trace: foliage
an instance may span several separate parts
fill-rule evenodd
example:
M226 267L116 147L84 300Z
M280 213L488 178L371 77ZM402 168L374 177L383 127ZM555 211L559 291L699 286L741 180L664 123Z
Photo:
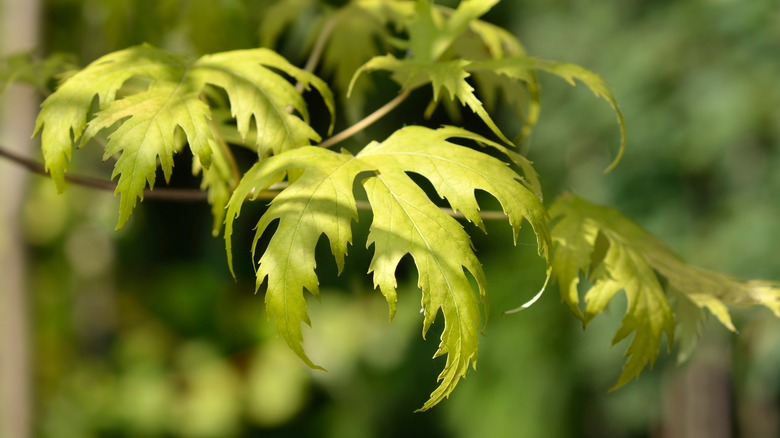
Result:
M780 285L762 281L741 282L722 274L689 266L679 259L666 245L634 223L613 210L591 204L572 195L563 195L550 208L555 224L552 231L556 246L553 262L553 271L559 281L562 299L585 324L602 311L618 291L624 290L628 297L628 308L613 343L618 342L634 332L634 336L626 354L628 358L615 389L637 376L646 365L655 362L664 333L671 349L677 325L681 339L681 358L688 357L695 342L705 309L712 313L728 330L735 331L726 304L763 305L780 318ZM584 295L586 306L583 314L579 306L579 282L582 274L590 285ZM676 310L673 314L671 300Z
M147 186L153 190L158 165L168 182L172 174L174 154L188 144L212 206L216 232L225 222L225 241L231 266L233 224L246 200L274 197L257 224L252 254L274 221L278 223L258 261L256 288L266 283L266 305L279 334L308 365L316 367L303 350L301 322L309 323L303 288L318 296L315 249L323 233L341 271L359 208L371 209L373 216L367 243L374 251L369 272L389 305L391 319L396 309L396 270L402 258L410 253L418 272L418 286L422 290L423 336L442 310L445 324L436 356L447 355L439 386L421 409L425 411L448 396L470 365L476 366L481 301L486 306L486 278L467 233L454 217L463 218L485 230L475 191L485 191L498 200L516 238L523 220L529 221L536 235L538 248L559 283L563 301L586 324L622 289L628 295L628 309L613 342L633 335L623 372L615 387L623 385L656 360L664 333L671 349L677 327L684 357L692 348L705 308L733 331L726 304L765 305L780 317L780 286L767 282L741 282L722 275L690 267L648 233L617 213L565 194L546 209L539 180L529 160L509 148L512 143L489 111L495 96L504 94L525 116L517 135L526 137L536 122L539 109L539 71L582 83L614 108L621 133L621 147L610 169L618 163L625 141L623 117L611 92L600 77L577 65L531 58L509 32L479 20L497 0L464 0L453 10L426 1L357 0L336 11L312 1L290 0L277 3L285 15L264 24L262 40L273 47L298 15L286 12L308 9L320 15L319 37L324 41L324 70L333 74L333 88L350 90L359 103L371 92L362 73L386 70L405 94L430 84L434 95L426 115L439 104L452 109L453 101L471 110L503 144L460 127L402 126L383 141L372 141L356 154L311 146L321 140L300 90L315 88L333 118L335 103L328 85L308 69L296 67L271 48L231 51L202 56L194 61L145 44L108 54L65 79L44 102L35 130L41 134L45 164L61 191L73 149L108 131L103 158L117 157L112 178L119 178L116 191L121 197L117 228L124 226ZM252 149L258 162L241 177L228 143ZM354 28L338 24L355 21L354 16L371 17L378 26ZM410 173L426 178L436 193L427 192ZM359 200L353 185L360 180L368 202ZM489 149L473 149L453 142L467 140ZM579 305L581 290L586 288L584 313ZM347 63L337 63L341 53L351 53ZM450 204L448 210L438 206L436 196Z

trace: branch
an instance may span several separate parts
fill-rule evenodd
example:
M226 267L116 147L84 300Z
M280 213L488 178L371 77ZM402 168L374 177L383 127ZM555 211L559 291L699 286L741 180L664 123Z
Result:
M207 196L205 192L195 189L158 188L154 190L148 189L144 191L144 199L152 199L183 202L199 202L207 200ZM0 147L0 155L21 166L33 173L49 177L50 175L46 170L44 165L36 161L16 154L1 146ZM115 191L116 187L115 183L100 179L83 176L66 174L64 179L74 184L95 189L107 191Z
M404 90L396 97L372 113L348 128L329 138L320 143L318 146L325 148L329 148L342 141L354 135L363 130L383 117L406 100L410 93L410 90Z
M161 200L179 202L202 202L207 200L207 194L199 189L156 188L144 190L144 199ZM0 145L0 156L9 160L33 173L48 177L50 177L43 164L29 158L23 157L5 148ZM65 180L74 184L85 187L106 191L115 191L117 185L112 182L84 176L65 174ZM506 220L506 215L501 211L481 211L480 216L485 220ZM280 191L266 190L253 197L255 199L272 200L278 195ZM466 219L464 215L450 208L440 207L443 212L457 219ZM371 210L370 204L366 201L357 201L357 208L364 210Z

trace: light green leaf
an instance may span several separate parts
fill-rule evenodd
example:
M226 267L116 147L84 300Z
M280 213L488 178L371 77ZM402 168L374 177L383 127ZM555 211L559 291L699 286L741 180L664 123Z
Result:
M729 315L727 305L760 305L768 308L776 315L780 316L780 284L761 281L739 281L726 275L697 268L687 265L662 242L636 224L614 210L594 205L567 193L557 199L550 210L555 225L551 228L554 242L553 271L560 287L563 300L586 323L603 310L618 291L624 290L628 298L628 308L613 341L617 342L634 332L627 354L627 360L622 373L613 389L626 383L638 375L647 364L652 365L658 354L664 333L671 349L676 325L682 337L680 358L685 358L693 348L704 309L708 310L729 330L735 330ZM586 276L592 286L585 294L585 313L579 308L579 276Z
M42 147L46 166L61 191L74 143L80 147L104 129L111 129L103 158L118 156L112 177L119 177L116 192L121 195L118 229L124 225L147 185L153 189L158 159L167 182L172 172L174 154L182 149L185 139L204 172L204 182L217 219L221 218L227 192L234 183L232 174L226 167L227 151L216 142L217 128L211 121L211 110L205 96L208 84L223 88L230 99L231 114L236 118L238 134L244 139L249 133L250 122L254 117L256 146L259 154L282 151L307 144L320 138L307 123L308 117L305 103L290 81L276 71L281 71L308 87L314 87L322 95L332 115L334 110L332 96L325 83L311 74L295 67L268 49L243 50L204 56L193 63L147 44L106 55L66 80L57 91L44 101L36 125L36 132L42 132ZM214 154L221 154L221 170L209 172ZM95 96L98 101L98 112L88 121Z
M506 55L525 55L522 47L518 41L504 30L476 19L489 10L498 1L490 0L462 0L456 10L439 7L435 9L430 1L421 0L416 3L416 13L409 27L408 56L402 60L390 55L376 56L357 69L350 83L350 92L364 72L383 70L391 72L393 79L408 91L431 82L434 93L433 105L449 100L440 99L441 90L446 90L450 98L471 109L500 139L508 144L513 144L497 126L475 94L472 86L467 80L473 71L478 73L473 80L485 90L487 100L493 103L498 92L513 103L522 99L527 95L529 99L528 110L520 136L527 136L536 122L539 110L538 82L532 69L527 69L521 76L517 70L511 79L520 80L526 84L525 90L497 77L499 72L491 76L485 73L490 71L489 62L502 60Z
M144 45L109 54L95 61L87 67L64 81L57 91L48 97L43 103L36 122L35 133L41 133L43 155L46 168L51 174L60 192L64 187L64 175L70 160L73 144L84 144L87 139L82 139L93 100L97 97L100 108L104 108L114 101L117 92L128 79L135 76L154 78L161 80L172 79L185 68L185 61L178 57L147 45Z
M373 58L359 69L353 77L350 90L362 73L378 70L385 70L393 73L393 79L405 89L410 90L430 82L434 93L433 100L438 102L440 93L444 90L448 93L450 98L459 100L461 104L467 106L482 119L485 123L500 139L509 144L513 144L501 131L492 119L474 93L474 89L466 80L470 75L465 68L471 63L466 60L457 60L427 64L411 59L400 60L391 55L386 55Z
M556 245L552 271L558 280L564 301L579 315L577 284L580 273L587 273L592 285L585 295L586 306L583 318L584 324L602 311L618 291L624 290L628 298L628 309L614 338L613 345L634 332L633 338L626 353L627 359L620 377L613 389L623 385L638 375L646 365L652 366L658 354L664 332L671 346L674 334L674 316L659 280L640 252L633 247L634 241L620 232L624 230L624 220L616 212L588 204L572 196L562 196L551 206L551 215L560 221L553 229L553 237Z
M147 92L136 94L113 102L91 120L83 138L92 138L100 131L122 121L121 126L108 136L104 159L119 155L111 178L119 177L116 192L122 194L120 204L120 215L117 228L121 228L126 222L135 206L137 198L143 199L143 192L147 184L153 189L158 157L167 182L171 176L173 165L173 154L181 149L183 142L176 134L177 126L183 130L193 152L207 168L211 162L212 149L216 145L207 124L209 113L208 106L200 100L197 84L185 83L176 86L166 82L152 84Z
M549 237L546 224L546 211L535 194L521 183L522 179L502 161L479 152L447 141L451 138L467 139L506 152L510 152L501 145L464 129L449 126L434 130L417 126L409 126L396 132L382 143L371 143L357 157L371 162L380 169L390 166L423 175L431 182L440 196L448 201L454 210L462 212L468 220L482 228L482 221L474 194L475 189L486 191L499 200L517 237L523 219L529 220L539 238L540 254L546 254Z
M529 84L529 92L538 93L538 86L533 75L534 70L546 71L560 77L573 86L579 81L586 85L596 96L602 98L608 102L615 113L620 131L621 141L619 150L612 162L604 171L608 172L616 167L623 155L626 144L626 133L623 115L614 96L604 80L596 74L578 65L553 61L543 60L526 56L514 56L508 58L473 62L465 70L470 71L489 71L522 81Z
M245 200L257 195L291 171L296 170L299 176L276 197L258 223L255 244L272 221L279 220L278 227L259 261L258 286L267 278L266 301L269 315L276 320L278 332L304 361L314 366L303 351L300 324L309 321L302 289L318 294L314 249L321 234L327 235L338 266L342 267L351 235L351 221L357 219L353 187L354 179L362 172L374 173L363 181L374 216L367 244L375 248L370 268L376 285L386 298L392 318L396 307L396 267L405 254L411 254L418 271L425 319L422 330L425 335L440 309L444 313L445 325L436 356L447 355L445 367L439 377L440 384L422 410L426 410L448 396L471 364L476 364L479 317L479 300L469 283L466 271L475 279L481 298L486 290L484 274L471 246L469 237L458 222L434 204L425 192L413 182L406 172L418 174L429 180L439 196L473 223L483 227L474 190L482 190L492 195L501 203L516 236L523 220L529 221L537 235L540 254L548 258L550 245L546 211L537 196L506 163L484 153L447 141L450 137L471 140L506 152L501 145L459 128L447 127L436 130L411 125L397 131L382 143L372 142L356 156L309 147L292 150L261 161L245 175L228 203L225 232L229 261L233 222Z
M540 253L547 257L549 238L545 224L546 212L533 192L517 182L520 178L503 163L491 157L446 141L453 137L470 139L497 147L502 146L461 129L448 127L433 131L419 127L407 127L395 133L383 143L372 143L357 156L362 160L372 162L380 171L379 175L364 182L374 214L369 241L376 248L370 269L374 274L374 282L382 291L393 309L395 297L395 269L401 258L408 253L412 255L419 273L418 285L422 290L425 316L423 334L428 330L440 308L444 314L445 326L436 356L447 354L447 362L438 379L441 383L421 410L428 409L449 395L461 377L465 375L471 361L476 367L478 306L462 268L474 275L482 297L486 293L484 274L470 247L470 240L457 222L432 204L425 195L404 172L411 172L425 176L440 196L472 222L483 227L474 193L475 189L484 190L497 198L508 216L516 237L523 219L528 219L537 234Z
M325 234L329 239L332 251L341 270L351 237L351 221L358 218L352 187L355 176L365 167L350 155L313 147L304 147L262 160L246 173L228 204L225 235L229 261L232 269L231 241L232 221L239 215L242 201L274 184L286 172L292 169L303 169L302 174L273 200L270 207L259 221L253 245L253 255L259 238L273 221L279 220L279 224L259 262L257 273L257 288L267 277L268 283L265 300L269 316L275 320L277 331L297 354L311 367L318 368L303 351L301 322L310 324L303 295L303 288L318 296L318 281L315 272L315 248L321 234Z
M257 130L256 142L258 154L262 156L272 153L277 153L309 144L313 141L320 141L320 136L308 125L309 117L305 101L292 84L272 69L280 70L304 84L306 88L313 87L322 95L333 120L335 109L332 93L324 82L312 74L296 67L279 55L269 49L253 49L227 52L204 56L193 65L192 74L204 82L220 87L226 91L230 100L231 112L236 121L239 134L244 138L249 134L251 119L254 118ZM288 106L300 114L300 118L288 110Z
M524 77L510 77L488 70L477 70L469 69L479 94L480 99L489 111L496 111L498 101L503 101L517 108L519 119L523 120L523 125L518 137L521 140L529 136L538 119L540 106L540 86L535 72L530 69ZM452 45L452 51L453 57L479 61L506 58L516 56L526 56L525 50L520 42L510 33L502 28L480 20L474 20L471 24L468 32L464 32ZM518 86L519 79L525 86Z
M430 202L424 192L403 172L381 174L363 182L375 215L368 241L376 250L369 269L374 275L374 284L382 290L394 312L396 288L395 271L402 257L408 253L412 255L419 274L418 285L423 292L422 305L424 311L423 338L435 320L440 309L444 313L445 324L439 347L433 357L447 355L445 367L436 380L441 382L421 410L426 410L438 403L450 394L460 378L464 377L471 363L476 368L480 314L479 303L465 274L464 268L476 278L481 298L486 294L484 273L471 247L471 240L457 221L443 212Z

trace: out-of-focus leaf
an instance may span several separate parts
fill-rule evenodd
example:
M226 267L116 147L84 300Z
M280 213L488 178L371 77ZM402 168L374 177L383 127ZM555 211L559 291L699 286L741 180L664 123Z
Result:
M633 222L614 210L594 205L567 193L558 198L550 209L555 224L551 230L555 244L553 259L553 272L560 286L562 298L585 324L602 311L617 292L623 289L628 297L628 308L613 341L614 344L634 332L623 371L614 388L621 386L638 375L645 366L654 362L661 344L662 334L666 334L671 349L676 325L683 337L681 357L686 356L693 347L704 308L730 330L735 330L726 305L760 305L768 308L776 315L780 316L780 284L762 281L740 281L723 274L709 271L687 265L662 242ZM581 276L585 276L590 284L584 298L586 304L584 314L579 305L579 283ZM677 308L676 316L671 310Z

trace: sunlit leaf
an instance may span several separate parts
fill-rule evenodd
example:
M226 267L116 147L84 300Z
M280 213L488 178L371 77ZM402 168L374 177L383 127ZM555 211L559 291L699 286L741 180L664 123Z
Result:
M269 315L275 319L278 332L305 362L316 367L303 351L300 323L309 323L302 289L318 294L315 248L321 235L327 236L339 269L343 266L348 245L351 241L351 221L358 219L352 185L360 173L374 174L363 181L374 216L367 243L375 249L370 267L375 283L387 300L392 318L396 307L396 267L405 254L411 254L418 271L425 319L422 330L425 335L440 309L444 313L445 325L436 356L447 355L447 362L438 379L442 382L422 409L428 409L449 395L470 365L476 364L478 327L480 318L479 303L486 290L484 274L471 246L469 237L458 222L434 204L406 173L411 172L427 178L436 191L451 207L482 228L475 190L481 190L491 194L501 203L516 236L523 220L529 221L537 235L540 254L549 258L549 241L546 211L537 196L505 162L475 150L447 141L451 138L461 138L506 151L501 145L459 128L447 127L436 130L410 125L397 131L382 143L372 142L356 156L310 147L295 149L261 161L245 175L229 202L225 230L226 243L230 259L233 223L245 199L255 196L292 170L302 169L300 175L273 200L269 209L258 222L255 245L271 223L278 220L278 225L259 261L257 287L267 280L266 301ZM480 294L475 295L465 271L476 280Z
M203 90L209 84L223 89L228 95L232 117L236 118L238 135L246 139L252 118L256 127L255 144L258 154L276 153L319 140L319 136L308 124L308 114L305 102L288 79L277 72L284 72L307 87L314 87L322 95L331 114L334 110L331 93L325 83L311 74L293 66L276 53L266 49L244 50L207 55L193 62L148 45L142 45L106 55L69 78L44 102L36 124L36 133L41 132L45 164L61 191L73 146L82 145L105 129L111 129L103 157L118 156L113 175L119 179L116 191L121 196L118 228L124 225L146 186L153 188L158 160L167 181L171 177L174 154L181 150L186 140L198 163L208 172L214 154L227 152L219 149L211 119L211 111ZM207 173L204 188L221 191L209 195L219 219L230 181L216 181L227 176L224 171ZM95 97L99 111L89 120ZM123 88L132 79L132 87Z

